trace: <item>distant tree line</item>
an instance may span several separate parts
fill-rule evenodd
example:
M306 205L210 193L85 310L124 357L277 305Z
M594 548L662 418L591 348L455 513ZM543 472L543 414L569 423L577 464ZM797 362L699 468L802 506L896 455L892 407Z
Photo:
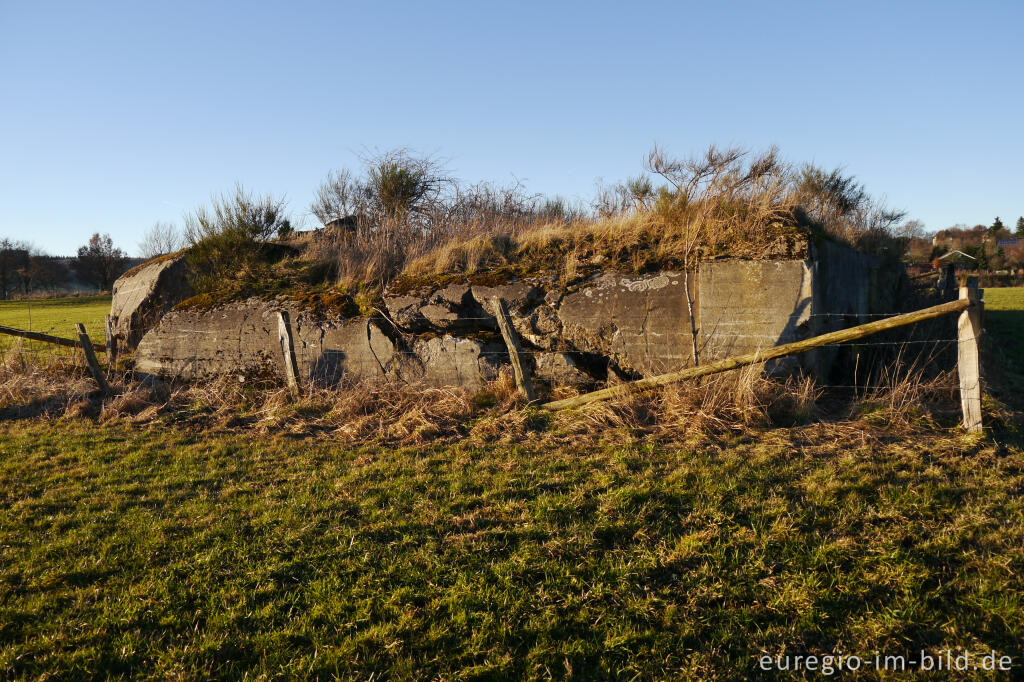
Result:
M1017 219L1012 232L998 216L990 225L979 224L972 226L962 224L938 231L929 241L921 240L910 255L919 259L926 258L933 260L953 251L960 251L972 258L978 270L995 270L1024 267L1024 215Z
M75 257L67 258L48 255L27 242L15 240L6 237L0 238L0 300L42 292L66 290L76 279L82 284L103 291L110 290L114 282L126 269L129 260L125 252L115 246L109 234L94 233L86 244L79 248Z

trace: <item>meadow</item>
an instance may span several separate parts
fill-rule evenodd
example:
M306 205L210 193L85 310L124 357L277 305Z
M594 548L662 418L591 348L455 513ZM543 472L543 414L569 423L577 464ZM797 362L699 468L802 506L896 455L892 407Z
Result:
M984 327L991 336L996 363L1011 377L1015 389L1024 392L1024 286L1014 288L992 288L984 290L985 314Z
M79 322L83 323L93 343L104 343L104 318L110 311L111 297L108 293L100 295L57 298L0 301L0 325L44 333L67 338L76 338L75 323ZM10 337L0 337L0 344L11 343Z
M248 421L231 415L213 423L178 414L141 423L109 416L0 420L0 675L6 678L277 679L689 679L802 678L806 673L764 673L757 667L760 655L903 654L950 649L1011 656L1016 673L1024 669L1024 451L1019 412L986 399L986 435L968 436L950 424L916 417L900 425L879 405L861 415L815 419L789 427L749 424L672 434L581 424L568 429L526 409L516 418L529 428L493 428L405 445L260 426L269 407L255 404ZM1024 290L986 290L988 349L1010 364L1024 361L1016 341L1024 308ZM91 303L65 307L63 316L81 317Z
M71 422L60 426L29 422L5 425L0 448L0 665L5 677L275 678L444 679L735 679L756 676L760 654L901 653L950 648L1012 656L1024 666L1024 449L956 435L888 440L841 428L773 430L690 444L623 443L442 445L400 449L342 446L328 441Z

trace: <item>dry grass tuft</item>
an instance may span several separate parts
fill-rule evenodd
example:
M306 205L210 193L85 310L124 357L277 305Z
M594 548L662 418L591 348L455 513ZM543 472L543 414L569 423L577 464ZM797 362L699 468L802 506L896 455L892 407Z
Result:
M630 394L614 400L586 405L577 412L556 414L555 422L559 427L582 433L607 429L624 429L631 432L669 437L695 434L710 435L772 425L803 423L818 413L817 402L822 392L810 377L779 379L764 375L762 366L749 366L737 371L708 377L701 381L668 385L646 393Z
M463 422L475 411L470 394L462 388L419 388L401 385L364 383L337 392L330 411L326 416L326 421L336 428L331 433L352 442L374 439L405 444L414 444L460 434Z
M667 183L656 189L649 182L617 210L605 210L558 220L473 225L452 231L406 261L404 273L416 277L497 267L545 269L572 281L586 266L610 267L638 272L657 267L692 268L699 260L727 255L752 258L785 254L802 248L799 233L818 229L847 244L877 252L892 250L898 240L894 225L903 214L886 210L850 178L837 171L827 173L808 165L799 170L780 160L775 150L753 155L738 149L711 148L704 154L681 160L669 158L656 148L648 159L648 169Z
M850 415L851 420L861 421L875 428L884 428L887 433L911 433L938 428L940 424L955 421L960 415L959 383L955 370L944 372L927 379L921 371L910 368L903 370L884 370L878 382L867 390L854 402Z
M166 406L170 398L170 390L164 382L150 379L134 382L128 376L114 386L115 395L103 404L99 417L102 422L121 420L121 419L133 422L145 422L150 421L159 415L162 408Z
M331 387L307 386L300 401L293 401L278 379L228 376L188 383L169 384L151 377L139 378L127 375L110 379L115 395L102 402L87 371L71 356L57 356L38 363L34 355L8 354L0 365L0 419L61 418L147 423L157 420L206 429L251 429L264 433L285 432L305 436L320 435L353 443L373 442L412 445L466 438L476 442L534 442L555 447L571 446L607 440L718 438L723 435L813 424L835 430L838 438L853 438L842 429L875 439L956 427L960 395L953 371L928 379L916 364L879 372L869 387L856 392L819 386L809 377L774 378L764 375L763 367L753 366L687 383L680 383L550 416L526 405L517 392L510 366L503 369L497 379L478 391L369 382ZM994 424L1013 421L998 415L999 406L990 400L985 409ZM551 397L560 398L576 392L571 388L555 388Z
M79 403L88 403L89 395L96 390L95 384L72 355L63 353L41 354L27 352L23 340L19 339L0 356L0 415L17 418L61 415L75 405L79 411L85 409Z

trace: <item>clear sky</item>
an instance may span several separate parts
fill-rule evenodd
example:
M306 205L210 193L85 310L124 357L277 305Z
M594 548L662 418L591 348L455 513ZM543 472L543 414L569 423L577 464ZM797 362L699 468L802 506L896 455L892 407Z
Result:
M94 232L109 232L120 247L134 254L142 232L159 219L182 224L182 214L241 181L250 190L286 195L295 218L313 225L307 209L317 185L331 169L356 165L360 151L404 146L441 155L460 180L524 181L530 191L589 199L599 177L611 182L637 173L654 141L682 156L716 143L761 148L778 144L785 158L845 169L932 230L958 223L990 223L997 214L1010 225L1024 210L1024 3L1016 0L957 2L598 2L209 2L65 2L0 0L0 235L29 241L53 254L71 254Z

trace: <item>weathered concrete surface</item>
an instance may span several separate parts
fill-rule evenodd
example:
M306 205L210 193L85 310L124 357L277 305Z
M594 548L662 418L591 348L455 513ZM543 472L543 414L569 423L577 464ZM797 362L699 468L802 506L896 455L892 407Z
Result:
M357 318L334 324L327 324L300 317L294 328L297 359L301 373L308 380L313 380L326 385L334 385L344 379L350 381L384 378L407 380L419 371L418 363L402 351L399 345L384 333L377 321L365 318Z
M537 281L519 280L504 284L492 286L474 284L470 287L472 295L476 302L491 315L495 314L490 305L491 300L496 297L504 300L511 314L523 313L531 309L543 300L544 294L543 283Z
M218 374L268 372L283 375L282 355L278 339L276 308L265 304L247 301L227 305L211 310L195 310L173 311L164 316L160 323L145 335L136 350L136 368L143 372L189 378Z
M131 270L116 280L113 286L111 309L112 332L122 345L130 349L136 347L145 333L159 322L160 318L178 303L193 295L194 291L188 281L184 256L158 258Z
M425 340L416 340L412 351L420 362L420 373L417 379L423 383L434 386L461 386L472 389L477 389L497 378L501 365L510 361L503 344L489 343L446 335Z
M810 337L812 333L811 321L813 284L812 268L806 261L723 261L702 264L699 270L699 333L698 350L702 362L712 361ZM783 359L782 367L795 366L799 359Z
M508 357L504 344L496 341L491 301L495 295L508 302L511 316L539 381L579 386L671 372L692 365L691 331L685 281L681 272L667 271L640 276L605 271L565 290L553 280L522 280L494 286L454 283L384 297L392 323L382 317L324 320L288 307L288 302L245 301L206 311L172 311L142 339L136 354L139 370L185 376L261 371L283 374L275 312L283 307L292 314L299 366L304 378L331 384L344 380L382 379L441 386L454 384L476 389L495 378ZM881 304L896 309L877 271L877 260L832 245L814 248L810 259L758 261L729 260L705 263L690 278L701 363L809 337L854 323ZM835 357L833 349L777 361L769 370L805 368L822 377Z
M604 355L623 370L646 376L655 375L680 369L692 363L689 316L682 273L666 271L646 276L630 277L615 273L608 273L597 276L562 298L557 307L557 316L561 326L561 338L577 350Z
M553 385L570 386L580 388L595 384L595 379L577 365L576 361L569 355L564 353L542 352L534 355L533 377L541 381L545 381Z
M472 296L470 284L452 284L441 288L425 290L398 296L385 296L385 304L391 316L401 328L411 332L438 331L444 333L451 333L481 329L497 329L496 320Z
M302 380L334 385L343 380L353 381L385 379L439 386L456 385L479 387L496 378L501 364L507 360L503 345L448 336L416 341L412 349L400 339L389 337L375 319L359 318L329 322L316 320L301 311L274 303L252 299L248 301L229 304L210 310L186 310L169 312L155 328L146 334L136 351L136 369L141 372L186 378L193 378L223 374L265 374L284 377L284 366L278 335L277 310L288 310L293 322L296 358Z
M814 246L810 263L814 273L812 307L814 334L821 334L872 321L875 314L892 314L899 310L897 292L906 272L901 267L882 270L880 257L858 252L836 243L823 242ZM804 365L818 378L826 379L842 349L833 346L814 349L802 359Z
M545 349L558 348L562 335L562 323L555 308L545 303L536 307L526 315L521 311L512 312L513 325L522 338L538 348Z

